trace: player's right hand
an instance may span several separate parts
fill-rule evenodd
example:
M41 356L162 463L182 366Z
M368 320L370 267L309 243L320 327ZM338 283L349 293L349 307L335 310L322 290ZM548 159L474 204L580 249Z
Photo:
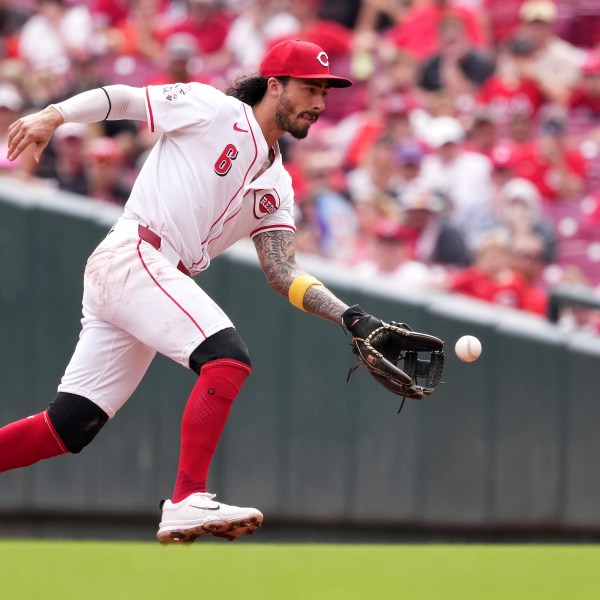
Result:
M30 144L35 144L34 155L34 161L38 164L43 151L48 144L56 128L64 122L62 115L54 108L49 106L43 110L21 118L16 121L9 126L8 145L7 157L9 161L14 161Z

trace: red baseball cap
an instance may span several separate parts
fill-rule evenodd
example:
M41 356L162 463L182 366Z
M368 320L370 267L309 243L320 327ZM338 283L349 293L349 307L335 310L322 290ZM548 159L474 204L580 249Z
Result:
M260 76L265 77L282 77L287 76L304 79L327 79L331 87L342 88L351 86L353 82L347 78L331 75L329 69L329 59L325 51L318 45L310 42L298 40L287 40L277 44L270 49L264 58L260 66Z
M373 233L376 238L382 240L405 242L409 242L414 240L416 236L416 233L414 229L410 228L399 222L388 218L382 218L376 222Z

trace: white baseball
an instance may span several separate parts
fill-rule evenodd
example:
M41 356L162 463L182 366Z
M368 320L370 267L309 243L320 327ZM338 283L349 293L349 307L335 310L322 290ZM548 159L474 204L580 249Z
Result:
M477 337L470 335L465 335L458 339L455 345L455 351L457 356L461 361L470 363L478 359L482 351L482 345Z

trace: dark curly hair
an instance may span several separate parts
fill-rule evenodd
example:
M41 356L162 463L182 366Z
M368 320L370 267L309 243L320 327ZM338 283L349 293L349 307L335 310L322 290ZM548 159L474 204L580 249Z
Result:
M252 75L238 78L231 87L226 90L225 94L234 97L246 104L253 106L262 100L266 92L268 79L259 75ZM276 77L285 85L290 77Z

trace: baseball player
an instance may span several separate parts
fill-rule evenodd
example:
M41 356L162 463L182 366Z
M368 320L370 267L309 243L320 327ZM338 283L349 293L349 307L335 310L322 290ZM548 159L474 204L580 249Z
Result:
M337 324L343 323L356 339L366 338L383 323L355 306L350 308L295 262L292 180L283 166L277 141L285 132L302 140L324 109L329 87L348 87L353 82L330 73L327 54L316 44L296 40L278 43L265 56L258 75L241 79L225 94L200 82L138 88L114 85L88 91L13 122L9 131L8 160L14 160L32 143L37 161L57 127L67 122L88 123L119 118L146 121L150 129L161 134L139 174L121 217L88 259L84 275L83 314L81 336L49 409L0 428L0 473L62 454L80 452L133 394L157 351L199 374L182 417L179 467L171 499L164 501L157 538L164 543L191 542L203 533L234 539L259 529L264 517L258 509L221 504L206 489L207 473L231 407L252 367L248 350L229 318L191 278L209 267L211 260L240 239L250 235L269 285L300 309ZM423 397L423 391L412 386L412 379L394 367L393 381L384 379L387 388L409 397ZM388 367L366 341L359 351L379 381Z
M264 58L258 75L239 80L226 94L200 82L138 88L116 85L90 90L16 121L10 128L8 158L14 160L33 143L37 161L57 127L67 122L90 123L104 120L129 119L146 121L150 129L161 134L140 172L121 217L90 257L84 273L82 334L49 409L0 429L0 471L23 467L60 454L80 452L132 395L157 351L199 374L182 418L180 460L172 498L164 502L157 538L163 542L189 542L205 532L233 539L260 528L264 516L257 509L225 505L206 492L207 472L232 404L252 368L246 345L223 310L190 278L208 268L212 259L243 237L251 236L269 285L301 309L338 324L347 306L295 263L292 180L284 168L277 141L286 132L301 140L323 112L329 87L349 87L352 81L330 74L328 56L318 45L301 41L287 41L275 46Z

